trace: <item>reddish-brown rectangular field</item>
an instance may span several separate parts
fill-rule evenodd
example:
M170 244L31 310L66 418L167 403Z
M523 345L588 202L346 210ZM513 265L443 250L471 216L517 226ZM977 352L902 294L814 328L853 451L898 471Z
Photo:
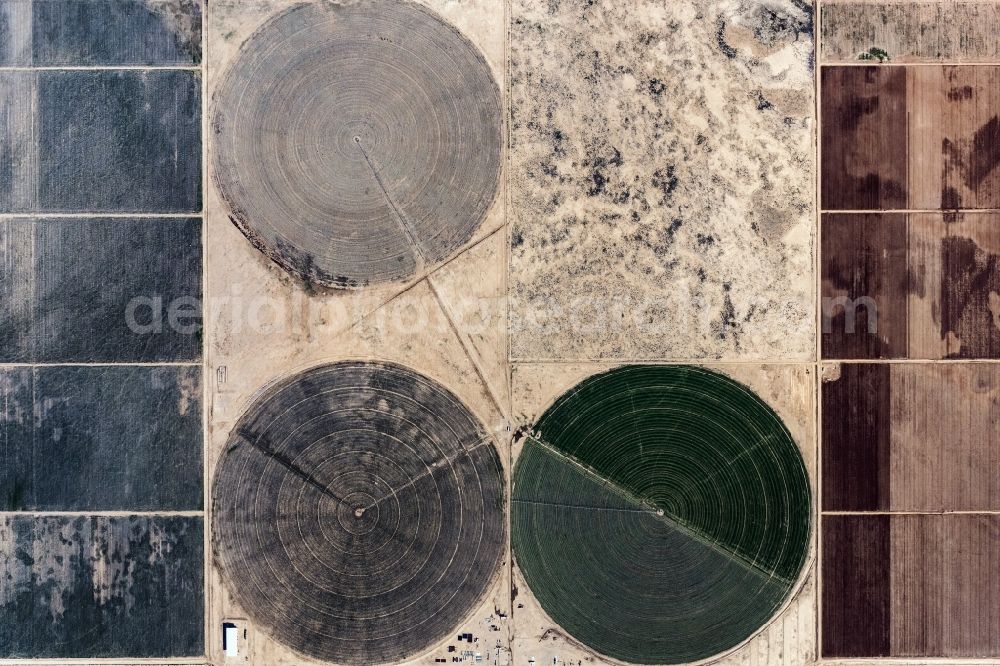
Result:
M992 209L1000 206L1000 67L991 65L973 66L830 66L822 68L822 207L826 210L925 210Z
M827 368L827 380L822 385L823 510L828 511L861 511L884 510L914 512L967 511L1000 511L1000 431L995 427L1000 420L1000 366L992 364L840 364L838 378L830 380L836 368Z
M822 208L828 210L905 209L907 198L907 112L906 69L897 67L852 66L848 67L824 67L821 72L822 104Z
M861 359L906 357L908 350L907 299L910 288L907 229L907 217L903 214L825 214L822 219L821 263L822 267L822 348L824 359Z
M824 657L952 657L983 658L1000 656L1000 576L995 575L1000 567L1000 514L948 514L940 515L825 515L822 520L823 556L822 621L822 653Z
M1000 202L1000 172L996 168L1000 160L1000 68L993 66L925 66L907 68L908 76L909 156L909 207L915 209L943 209L996 208Z
M886 364L845 364L840 366L838 379L822 383L822 470L823 510L854 511L882 510L889 507L890 479L890 366Z
M889 516L857 516L822 516L822 579L823 583L821 617L822 657L852 657L885 656L890 653Z
M861 214L827 214L823 216L821 257L823 312L822 351L825 359L907 358L914 359L969 358L1000 358L1000 215L984 212L961 213Z

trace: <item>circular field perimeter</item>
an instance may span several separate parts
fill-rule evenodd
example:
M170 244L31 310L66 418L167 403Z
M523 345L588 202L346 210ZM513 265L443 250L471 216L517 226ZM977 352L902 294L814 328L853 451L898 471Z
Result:
M269 634L304 655L339 663L366 664L402 661L422 653L447 636L479 604L498 573L505 537L503 472L496 450L483 428L453 394L431 380L401 366L368 362L346 362L313 368L267 389L235 426L218 466L213 487L213 536L216 558L229 588L249 617Z
M213 95L214 179L234 222L255 246L281 266L307 282L333 287L353 287L405 278L451 255L470 239L489 211L498 190L502 146L500 93L487 62L472 43L428 9L408 0L362 0L350 3L322 2L296 5L271 18L246 41Z
M778 610L794 588L808 554L811 516L809 479L799 450L777 414L747 388L720 374L690 366L629 366L591 377L565 394L543 415L528 438L515 466L512 505L512 541L516 563L547 614L573 637L605 656L632 663L669 664L699 661L735 647L764 625Z

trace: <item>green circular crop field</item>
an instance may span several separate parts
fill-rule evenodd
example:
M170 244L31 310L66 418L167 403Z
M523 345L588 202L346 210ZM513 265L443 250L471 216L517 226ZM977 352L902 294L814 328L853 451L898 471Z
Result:
M809 552L811 503L809 480L799 449L777 414L743 384L698 366L626 366L585 380L563 396L541 417L525 444L514 471L512 533L515 558L531 590L550 617L576 639L604 655L631 663L670 664L696 661L724 652L748 638L777 612L795 585Z

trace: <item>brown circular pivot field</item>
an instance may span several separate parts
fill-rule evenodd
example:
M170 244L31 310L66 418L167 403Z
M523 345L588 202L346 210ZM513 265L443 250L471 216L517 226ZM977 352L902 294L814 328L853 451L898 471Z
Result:
M505 538L503 472L496 450L483 428L455 396L431 380L399 365L359 361L320 366L269 387L236 424L220 460L213 485L213 538L217 562L233 595L255 624L301 654L338 663L363 664L396 662L417 656L447 637L478 604L497 576Z
M428 9L407 0L364 0L343 5L328 2L296 5L269 20L246 41L214 94L214 179L234 222L256 247L289 272L310 283L332 287L357 287L372 283L401 280L447 258L469 240L488 213L498 190L502 146L500 93L487 62L473 44Z

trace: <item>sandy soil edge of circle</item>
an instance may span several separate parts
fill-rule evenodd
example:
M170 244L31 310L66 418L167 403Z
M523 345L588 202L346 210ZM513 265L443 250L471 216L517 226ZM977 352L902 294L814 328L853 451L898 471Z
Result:
M817 560L818 520L818 504L815 500L818 474L805 463L801 442L789 431L799 453L803 458L803 464L809 484L810 498L808 549L799 574L778 609L758 628L737 644L724 651L694 662L684 662L681 666L708 666L734 655L771 627L792 605L813 573ZM524 589L518 589L518 594L529 593L538 613L554 628L558 628L563 639L579 650L609 664L624 666L650 666L626 661L605 655L579 640L556 622L542 605L528 584L514 553L511 548L511 566L524 584ZM549 398L539 406L537 419L545 413L573 387L590 378L630 365L672 365L668 362L647 364L637 364L626 360L618 363L601 364L602 368L588 374L583 378L574 382L569 388ZM772 411L784 423L776 409L755 390L742 381L733 377L714 364L706 363L695 366L721 375L738 384L755 396ZM523 446L519 447L515 453L512 445L512 453L509 494L513 494L513 481ZM512 541L513 524L507 540ZM508 511L512 514L512 502L508 502Z
M223 71L216 74L210 97L203 100L207 107L203 112L206 128L212 132L211 150L206 150L206 181L212 184L223 210L230 221L256 250L294 279L308 288L322 292L358 292L370 286L386 284L402 286L417 282L465 251L476 239L477 234L500 202L509 149L508 140L508 110L504 92L497 80L496 74L480 47L443 16L430 7L416 0L397 0L436 21L468 49L487 76L499 116L496 124L498 155L495 177L491 180L492 190L483 208L478 222L467 238L447 256L415 273L393 280L381 281L358 281L346 280L342 283L330 283L312 280L287 260L278 249L265 242L253 228L251 221L243 210L234 204L232 195L220 179L219 148L214 136L218 134L219 102L218 97L226 82L251 43L269 28L273 21L303 6L318 4L316 0L301 0L268 15L241 43Z
M461 626L480 609L502 580L506 565L511 535L508 523L510 507L510 489L508 473L505 469L496 434L490 433L476 414L458 394L437 378L403 363L379 357L354 357L319 363L314 363L298 368L294 368L259 387L238 406L239 416L226 439L235 430L254 407L272 393L291 383L300 375L319 368L344 364L360 364L396 367L432 382L457 404L461 406L486 435L482 441L490 440L498 466L502 524L503 533L497 552L497 559L479 594L470 602L468 612L455 626ZM226 573L227 569L221 562L218 547L219 531L214 528L214 510L211 518L206 520L206 525L212 524L211 557L206 557L206 564L212 567L235 604L243 610L242 604L231 589L231 583ZM275 636L273 627L269 623L250 617L255 629L308 663L321 664L340 664L349 662L330 662L300 651ZM449 633L421 650L413 653L398 661L368 662L378 666L393 664L407 664L424 660L452 639ZM209 501L214 509L215 499L214 488L221 469L220 462L227 452L223 450L215 462L207 492Z

